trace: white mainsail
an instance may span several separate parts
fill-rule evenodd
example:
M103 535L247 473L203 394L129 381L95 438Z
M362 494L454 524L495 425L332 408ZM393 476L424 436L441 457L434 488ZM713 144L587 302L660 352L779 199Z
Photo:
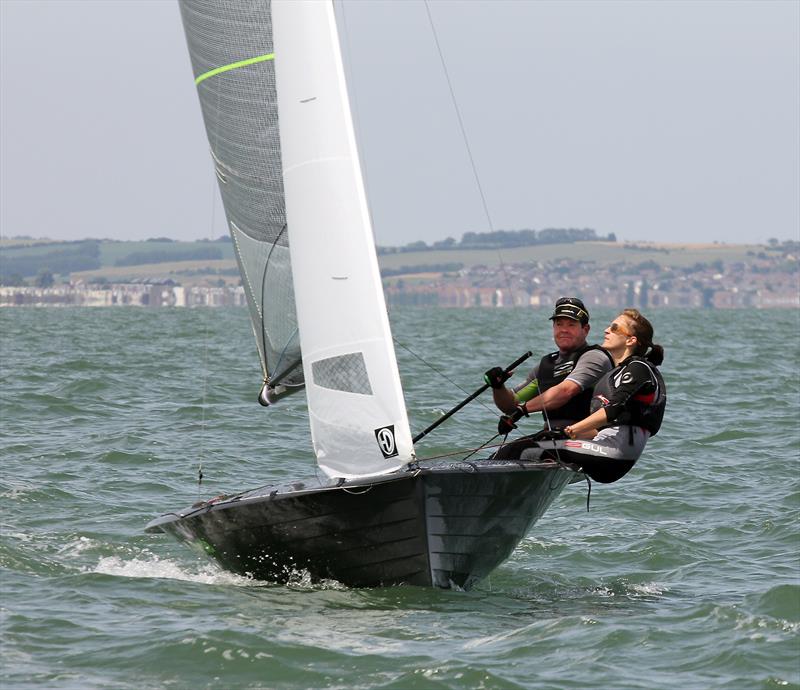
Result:
M283 177L294 286L312 437L318 464L327 475L346 478L379 474L398 469L413 459L413 447L383 293L347 94L332 2L310 0L276 0L271 4Z

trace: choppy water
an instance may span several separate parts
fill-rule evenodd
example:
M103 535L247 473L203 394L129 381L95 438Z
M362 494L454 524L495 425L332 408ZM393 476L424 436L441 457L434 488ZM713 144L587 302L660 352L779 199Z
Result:
M254 403L260 381L251 333L244 310L142 310L0 309L2 451L0 572L2 601L0 686L18 688L433 688L800 688L800 542L798 312L662 311L651 315L668 354L663 370L671 393L667 421L631 474L615 485L594 487L590 513L585 510L585 485L569 486L511 558L475 590L466 593L400 587L374 590L312 585L300 577L290 587L257 583L219 570L165 537L143 534L143 526L152 516L214 494L312 474L302 395L266 411ZM420 429L474 388L488 366L510 362L526 349L552 349L545 312L455 311L428 309L393 312L395 335L450 378L446 381L401 347L398 351L413 430ZM420 444L421 456L478 445L493 434L495 413L475 402ZM199 493L195 478L200 461L206 478ZM598 327L614 314L597 314Z

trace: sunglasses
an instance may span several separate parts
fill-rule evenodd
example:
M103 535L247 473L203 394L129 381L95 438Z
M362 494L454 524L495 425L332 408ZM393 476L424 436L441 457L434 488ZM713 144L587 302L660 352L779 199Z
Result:
M635 337L634 334L624 329L620 324L616 322L612 322L609 326L608 330L612 333L624 335L628 337Z

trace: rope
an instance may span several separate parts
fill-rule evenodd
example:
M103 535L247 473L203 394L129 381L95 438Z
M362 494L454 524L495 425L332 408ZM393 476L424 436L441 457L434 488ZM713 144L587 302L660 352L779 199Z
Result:
M264 360L264 382L265 384L270 376L267 366L267 345L266 341L267 337L266 330L264 323L264 299L267 273L272 255L280 239L287 230L287 225L285 222L280 231L273 241L266 259L262 276L260 300L261 308L259 315L261 319L261 325L260 329L261 333L262 349ZM273 369L273 374L277 371L285 353L294 336L297 331L297 327L284 346Z
M208 379L208 317L206 317L204 330L203 369L203 386L201 408L200 454L197 473L198 491L202 484L203 476L204 445L206 428L206 410ZM213 239L214 229L216 221L216 189L217 167L215 162L214 169L214 174L212 178L211 207L211 213L209 233L209 239ZM214 130L214 141L210 145L212 157L216 162L216 147L219 137L219 117L221 98L221 89L217 83L216 94L216 126Z
M487 448L498 448L502 447L502 443L493 445L489 445L497 435L487 442L475 448L460 449L452 452L419 458L417 458L417 462L424 462L455 456L460 456L465 452L469 452L468 457L481 450Z
M414 351L409 347L402 343L395 337L393 336L394 343L404 349L430 369L456 388L467 395L470 395L470 392L466 390L451 379L445 374ZM494 414L496 410L494 410L477 398L475 399L486 409Z
M423 0L434 40L448 87L462 137L486 217L489 231L494 233L494 224L491 216L472 152L455 93L446 64L430 10L428 0ZM499 249L498 254L501 270L505 278L513 306L515 302L513 288Z
M204 327L203 350L203 381L201 407L201 424L199 460L197 474L198 489L202 484L203 476L204 445L206 430L206 409L208 382L208 342L209 338L208 321L208 315L206 314ZM216 195L212 193L211 232L212 236L215 219L216 201Z
M477 448L471 452L461 460L465 462L467 460L480 450L487 447L491 447L488 444L492 442L499 434L497 434L487 441L484 445ZM503 443L505 441L505 437L504 439ZM502 447L502 442L501 445Z

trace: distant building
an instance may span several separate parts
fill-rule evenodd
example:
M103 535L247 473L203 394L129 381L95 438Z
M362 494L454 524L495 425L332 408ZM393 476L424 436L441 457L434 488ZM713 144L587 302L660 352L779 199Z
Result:
M246 300L243 287L213 287L197 286L189 288L173 284L169 283L144 283L106 284L101 287L94 285L79 284L55 286L49 288L27 287L0 287L0 306L75 306L98 307L128 306L141 307L164 307L245 306Z

